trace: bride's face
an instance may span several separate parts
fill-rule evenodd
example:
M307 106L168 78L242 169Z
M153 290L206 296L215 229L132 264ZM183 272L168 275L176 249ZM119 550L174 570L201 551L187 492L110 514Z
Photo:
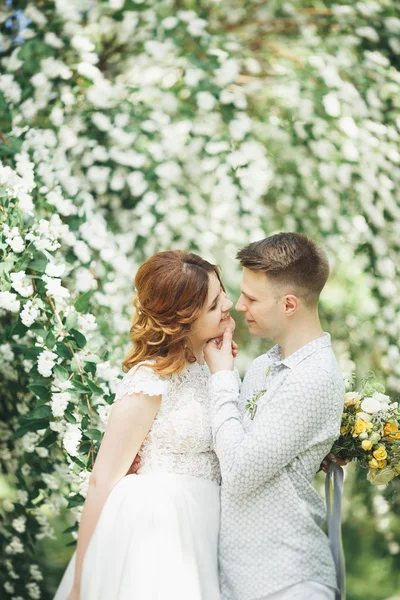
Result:
M193 326L192 332L190 336L191 341L195 343L205 343L211 339L222 336L226 327L235 328L235 323L229 312L233 305L232 301L228 298L217 277L213 272L209 276L208 296L206 302Z

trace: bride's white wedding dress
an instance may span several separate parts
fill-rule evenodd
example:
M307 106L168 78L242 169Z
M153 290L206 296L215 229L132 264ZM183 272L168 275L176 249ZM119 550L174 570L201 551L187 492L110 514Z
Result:
M116 402L125 395L140 392L152 395L162 394L162 403L152 427L139 452L141 459L138 474L125 476L113 488L105 504L87 549L83 563L80 600L220 600L217 553L220 509L220 475L218 459L212 450L211 430L208 412L208 381L210 374L207 365L189 364L180 375L159 376L150 368L142 365L131 369L119 384L116 395ZM73 584L75 561L74 553L61 581L54 600L66 600Z

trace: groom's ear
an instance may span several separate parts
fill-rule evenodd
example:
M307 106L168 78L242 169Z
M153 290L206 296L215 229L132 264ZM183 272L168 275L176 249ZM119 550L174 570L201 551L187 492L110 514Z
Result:
M288 294L283 297L284 306L284 311L286 316L290 316L294 314L296 311L299 305L299 298L296 296L292 294Z

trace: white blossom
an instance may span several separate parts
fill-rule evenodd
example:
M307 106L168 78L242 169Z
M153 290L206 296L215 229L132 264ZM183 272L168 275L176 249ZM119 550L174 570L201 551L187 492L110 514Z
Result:
M31 278L27 277L25 271L18 271L20 272L10 274L11 284L14 289L23 297L28 297L32 295L34 291Z
M22 323L27 327L29 327L37 320L40 315L40 310L33 302L29 300L30 301L26 302L20 314L20 318Z
M67 453L73 456L78 456L78 448L82 435L82 433L78 425L67 423L66 430L63 439L63 445Z
M43 274L42 279L46 284L46 290L49 295L56 298L65 298L69 297L70 293L66 288L61 285L61 279L47 276Z
M15 518L12 522L12 527L19 533L24 533L26 529L26 520L27 520L25 516L21 516L17 518Z
M58 357L56 354L48 350L44 350L38 357L37 364L38 372L44 377L50 377L52 373L52 370Z
M216 99L210 92L204 91L203 92L199 92L196 97L199 108L206 111L210 111L211 110L215 107L216 103Z
M71 397L70 393L66 392L62 392L58 393L52 393L50 404L53 416L56 417L62 417L67 407L69 402L71 401Z
M20 308L20 302L17 298L17 295L15 293L7 292L0 292L0 309L4 309L13 312L19 312Z
M41 597L41 592L39 586L35 583L34 582L26 584L26 588L28 591L29 597L33 599L34 600L39 600Z

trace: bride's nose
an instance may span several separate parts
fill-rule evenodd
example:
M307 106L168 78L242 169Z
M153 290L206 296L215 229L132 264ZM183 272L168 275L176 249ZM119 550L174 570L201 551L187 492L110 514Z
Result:
M222 311L225 312L226 312L229 310L233 307L233 303L230 299L226 297L224 300L222 307Z

